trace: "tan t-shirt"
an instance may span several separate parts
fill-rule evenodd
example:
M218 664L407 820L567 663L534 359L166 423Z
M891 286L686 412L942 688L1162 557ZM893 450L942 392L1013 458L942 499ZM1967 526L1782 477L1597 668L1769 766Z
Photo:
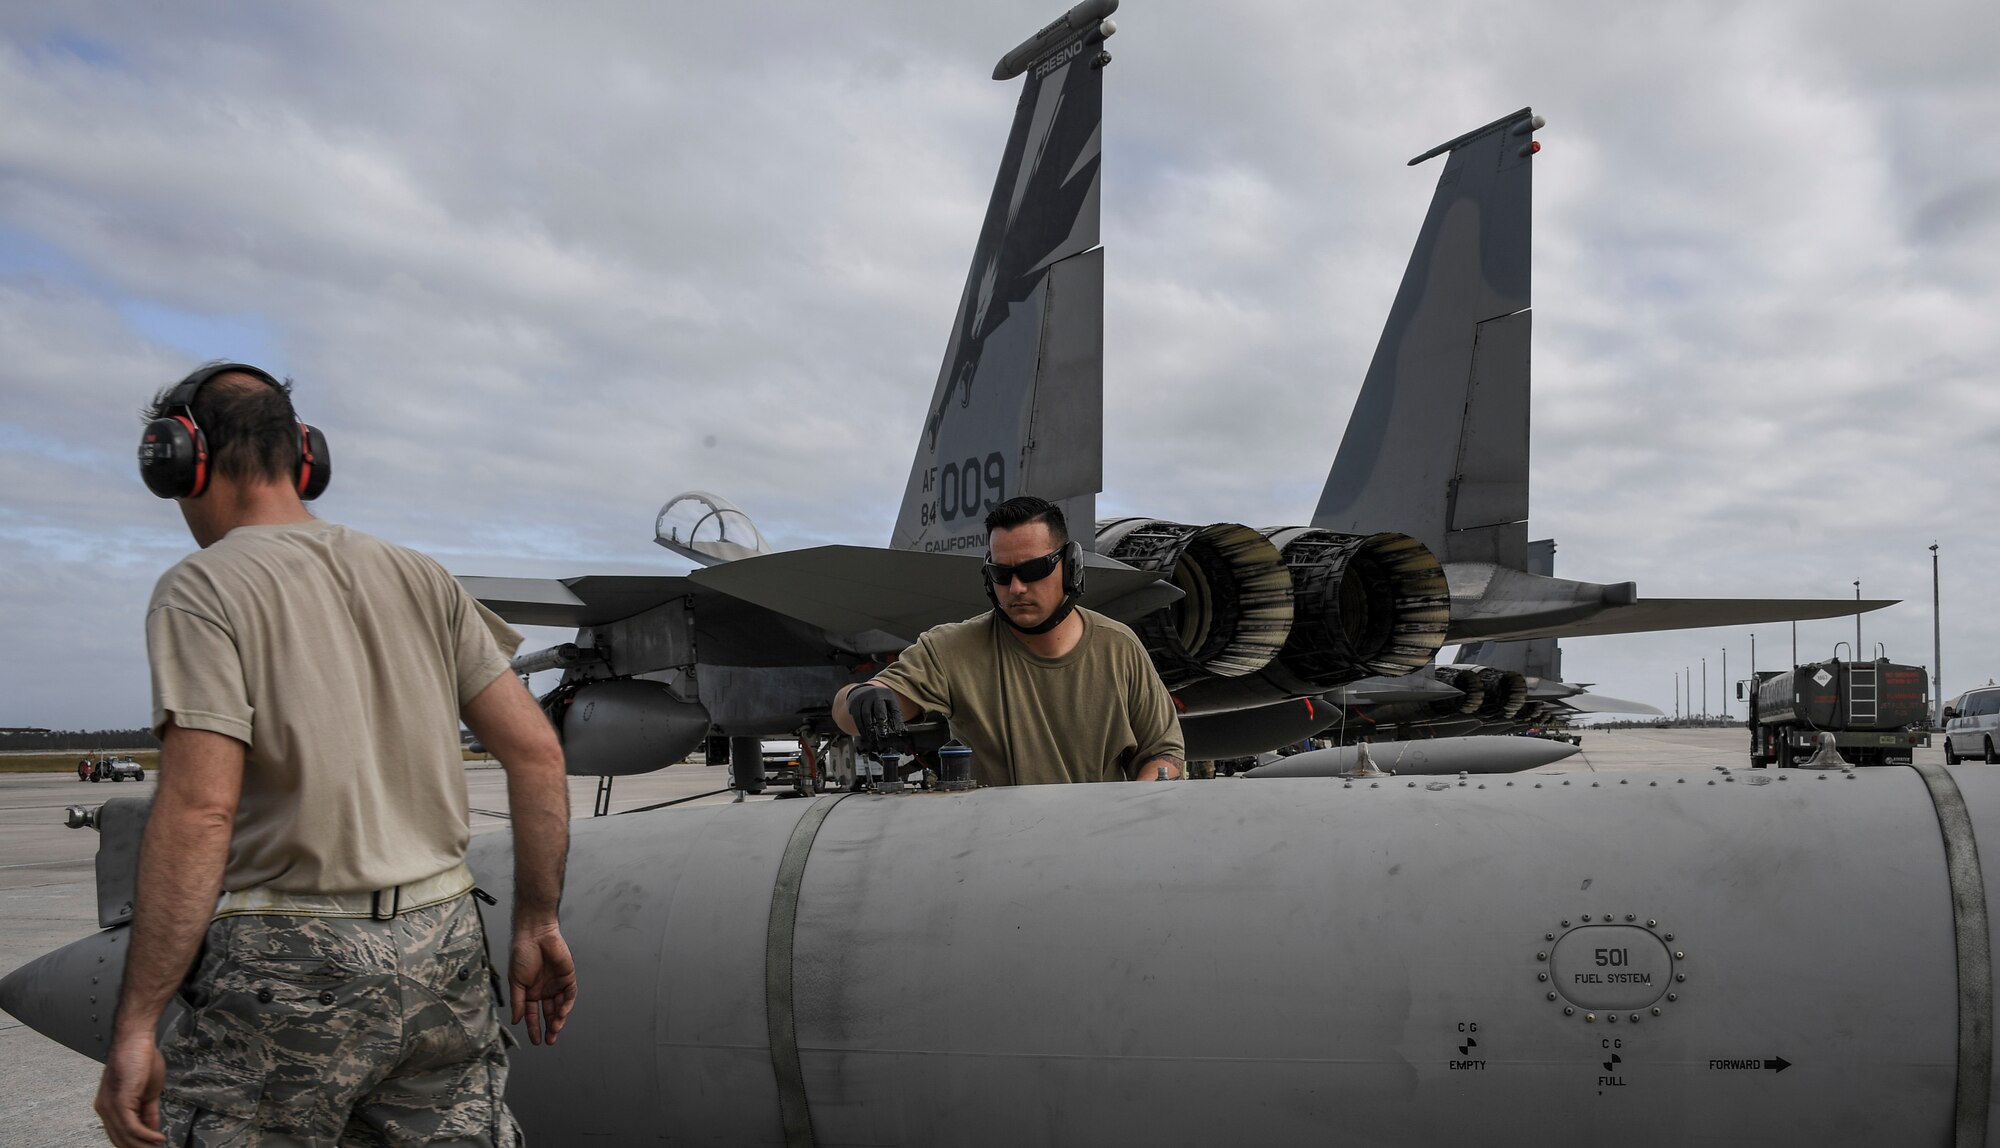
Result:
M1074 650L1057 659L1031 653L993 612L932 628L875 678L925 710L949 719L952 734L972 749L974 779L984 785L1126 780L1144 762L1161 755L1184 758L1184 743L1172 701L1138 638L1126 625L1086 609L1077 609L1086 627Z
M521 636L470 597L434 560L323 520L304 523L240 527L166 571L154 589L145 627L153 678L153 729L160 734L168 722L230 736L248 746L242 792L223 883L228 892L260 885L284 891L331 893L375 890L432 876L462 862L470 832L457 717L462 707L506 671Z

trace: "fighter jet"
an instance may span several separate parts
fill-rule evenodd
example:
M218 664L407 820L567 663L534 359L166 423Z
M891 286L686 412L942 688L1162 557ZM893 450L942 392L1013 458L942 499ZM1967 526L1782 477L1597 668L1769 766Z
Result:
M889 549L841 546L772 553L741 511L716 496L693 491L662 510L658 540L704 566L685 578L583 578L554 583L468 579L475 592L511 621L578 626L575 654L531 656L528 665L563 665L566 679L547 700L578 772L603 774L655 768L719 733L746 749L762 734L828 732L825 698L897 652L927 626L985 610L970 558L984 550L983 512L1013 493L1031 492L1062 503L1072 523L1090 522L1102 479L1102 274L1098 232L1102 80L1115 0L1089 0L1007 55L995 78L1027 77L920 435ZM1137 516L1099 521L1082 541L1091 553L1090 603L1132 624L1188 717L1270 708L1296 725L1296 703L1374 676L1402 676L1427 666L1445 641L1612 633L1846 614L1889 602L1639 599L1634 586L1567 581L1527 571L1529 186L1540 118L1525 108L1416 157L1447 156L1438 188L1311 525L1271 528ZM1486 682L1483 721L1518 717L1520 683Z

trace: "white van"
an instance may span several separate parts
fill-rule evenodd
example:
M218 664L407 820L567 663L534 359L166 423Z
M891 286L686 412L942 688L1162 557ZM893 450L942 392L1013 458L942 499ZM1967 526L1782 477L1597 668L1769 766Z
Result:
M1957 764L1966 758L1979 757L1989 764L2000 764L2000 688L2000 686L1989 686L1968 691L1944 707L1945 731L1944 751L1947 764Z

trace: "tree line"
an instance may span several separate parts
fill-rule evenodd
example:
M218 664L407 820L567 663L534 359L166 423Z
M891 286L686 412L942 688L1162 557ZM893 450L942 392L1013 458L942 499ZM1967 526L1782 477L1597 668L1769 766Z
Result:
M157 749L161 742L147 729L121 729L117 730L70 730L29 733L0 733L0 751L86 752L100 750Z

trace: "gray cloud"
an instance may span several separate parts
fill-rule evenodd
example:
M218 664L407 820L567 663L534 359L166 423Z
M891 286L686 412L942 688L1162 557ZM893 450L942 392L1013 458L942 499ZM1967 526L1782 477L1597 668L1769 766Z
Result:
M744 505L779 546L886 537L1017 91L984 78L999 54L1056 13L1029 6L842 5L27 7L0 21L0 530L0 626L11 650L0 722L119 725L144 719L145 679L137 621L153 576L187 548L173 514L132 481L133 410L197 359L253 351L175 346L132 318L139 306L238 336L298 380L301 409L331 433L340 471L325 514L430 550L462 572L540 574L681 570L650 538L653 511L678 489L713 488ZM1928 542L1946 545L1947 685L1996 673L1979 571L2000 556L1976 523L1996 477L1996 278L1996 14L1969 4L1761 4L1581 10L1558 4L1343 11L1299 3L1238 9L1130 0L1106 84L1107 509L1277 524L1310 514L1437 174L1403 159L1525 103L1550 117L1537 165L1534 530L1561 542L1560 571L1666 594L1879 594L1912 600L1863 624L1904 660L1928 659ZM1674 669L1726 646L1747 665L1747 632L1578 640L1566 654L1571 676L1664 705ZM1852 636L1851 620L1801 626L1802 654Z

